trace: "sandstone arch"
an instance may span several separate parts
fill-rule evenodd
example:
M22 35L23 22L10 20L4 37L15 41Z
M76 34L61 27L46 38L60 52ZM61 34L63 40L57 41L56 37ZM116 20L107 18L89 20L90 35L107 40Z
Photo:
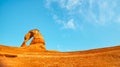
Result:
M31 41L29 46L28 47L32 47L30 46L35 47L39 47L41 49L46 50L45 46L45 42L43 37L41 33L40 33L38 29L32 29L34 30L30 30L24 37L24 40L21 46L22 47L27 47L26 42L27 43L31 38L33 38L32 41Z

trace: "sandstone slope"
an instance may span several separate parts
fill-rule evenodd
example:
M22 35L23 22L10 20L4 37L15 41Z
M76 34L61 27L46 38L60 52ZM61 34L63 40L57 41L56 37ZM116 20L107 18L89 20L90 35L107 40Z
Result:
M20 48L16 47L4 46L0 45L0 67L120 67L120 46L118 46L103 48L95 49L83 51L69 52L64 52L52 51L46 50L48 51L39 51L38 49L34 49L34 50L30 48Z

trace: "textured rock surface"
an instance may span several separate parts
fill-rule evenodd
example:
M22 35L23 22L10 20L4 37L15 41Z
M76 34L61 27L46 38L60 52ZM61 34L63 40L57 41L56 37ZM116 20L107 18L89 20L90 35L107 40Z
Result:
M0 67L120 67L120 46L111 47L99 49L88 50L84 51L70 52L64 52L48 51L42 51L44 52L38 51L28 50L21 48L5 46L0 46Z
M46 50L45 46L45 42L43 37L39 31L40 30L34 29L32 30L31 30L25 35L24 40L21 46L22 47L28 49L32 49L30 50L34 49L32 50L37 49L38 49L42 51L45 51ZM26 46L26 42L27 42L32 38L33 38L29 46Z

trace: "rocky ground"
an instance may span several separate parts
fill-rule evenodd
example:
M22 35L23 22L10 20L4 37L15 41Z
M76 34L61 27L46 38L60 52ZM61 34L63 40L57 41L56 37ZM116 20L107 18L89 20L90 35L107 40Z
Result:
M30 49L26 48L19 48L17 47L3 46L1 44L0 49L0 67L120 67L120 46L109 47L105 48L95 49L83 51L69 52L60 52L52 50L50 51L51 50L44 51L40 51L37 49L33 49L35 50L28 48Z

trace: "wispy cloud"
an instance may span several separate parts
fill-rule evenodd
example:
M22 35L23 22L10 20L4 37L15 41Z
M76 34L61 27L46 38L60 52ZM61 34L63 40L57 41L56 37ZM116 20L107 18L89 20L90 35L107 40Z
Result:
M75 9L81 5L81 1L79 0L66 0L66 2L65 4L65 0L60 2L63 3L61 7L67 9L67 10L71 10Z
M77 23L76 25L74 19L71 19L67 21L59 19L55 14L54 17L53 17L55 21L57 24L61 24L62 25L61 29L70 29L75 30L77 27Z
M118 4L116 0L112 1L114 0L107 1L109 0L101 0L97 1L95 0L91 0L89 1L90 7L89 5L88 11L85 15L84 13L85 17L85 19L86 19L90 22L97 23L101 25L107 24L111 23L112 20L112 23L115 19L115 15L116 17L118 13L115 13L118 11L114 10L114 8L118 8Z
M57 17L55 20L55 16L53 17L55 21L59 24L63 25L63 28L66 29L76 29L79 27L77 26L81 26L82 23L90 23L100 25L105 25L107 24L119 22L120 12L119 14L120 9L119 5L120 6L119 2L120 2L119 0L46 0L46 6L51 9L52 9L53 15L56 15ZM53 4L58 4L54 6Z
M75 10L78 6L79 8L80 3L81 4L80 0L46 0L46 7L51 10L52 13L53 11L53 18L57 24L61 24L63 26L60 28L64 29L68 29L75 30L78 28L79 28L80 24L79 25L76 21L75 23L75 18L73 17L72 16L73 11L75 13L73 10ZM55 4L53 3L57 4L57 7L53 7L52 4ZM59 12L59 10L54 9L57 8L61 10ZM60 12L61 11L62 11L66 13L62 13ZM61 14L59 16L58 12L61 13ZM61 15L62 15L62 17L60 16Z
M80 6L81 4L81 0L46 0L46 5L49 9L52 3L57 3L60 7L61 8L68 9L66 10L71 10L76 8Z
M76 25L75 24L74 19L70 19L67 23L64 23L64 28L69 29L74 29L75 30L76 29Z

